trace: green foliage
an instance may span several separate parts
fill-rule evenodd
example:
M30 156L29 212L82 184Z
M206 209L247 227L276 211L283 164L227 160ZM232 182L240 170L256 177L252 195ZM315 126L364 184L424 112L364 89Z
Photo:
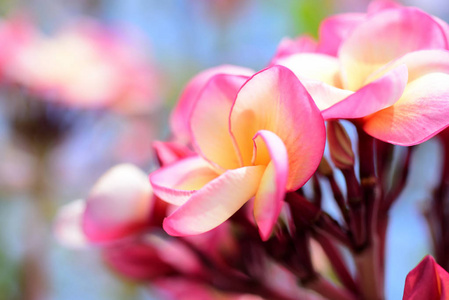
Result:
M1 17L5 17L15 10L14 9L16 6L17 8L18 1L16 0L0 0L0 15ZM0 299L2 299L1 296L0 294Z
M320 22L327 16L331 13L332 9L332 0L298 0L296 1L292 1L292 6L291 11L293 18L295 29L297 35L305 33L309 34L314 37L318 37L318 30Z
M17 265L13 262L0 250L0 300L16 300L20 299L19 282L19 278L20 276L18 270Z

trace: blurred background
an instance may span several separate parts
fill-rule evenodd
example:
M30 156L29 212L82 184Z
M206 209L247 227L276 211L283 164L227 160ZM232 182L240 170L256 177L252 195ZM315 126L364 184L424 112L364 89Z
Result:
M44 288L44 299L64 300L79 299L153 299L151 287L138 286L119 277L104 267L96 250L72 250L58 245L51 233L52 222L58 207L72 200L85 197L97 178L113 165L122 162L132 162L148 172L155 167L151 144L154 140L168 138L168 115L182 88L190 78L203 69L222 64L234 64L259 70L267 65L281 39L305 33L316 36L319 23L326 16L339 12L364 11L369 1L353 0L164 0L0 0L0 173L0 300L19 299L37 299L32 296ZM432 176L439 167L437 160L424 163L417 158L413 163L414 173L429 174L426 181L417 176L410 179L408 193L395 205L389 233L386 288L388 299L401 299L406 274L429 250L430 240L421 212L422 202L430 191ZM414 1L402 1L402 4L417 6L448 21L449 5L442 0ZM432 141L419 147L418 154L439 149Z

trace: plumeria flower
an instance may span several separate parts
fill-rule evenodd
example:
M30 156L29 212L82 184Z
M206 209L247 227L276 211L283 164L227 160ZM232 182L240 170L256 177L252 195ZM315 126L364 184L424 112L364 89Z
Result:
M71 248L77 248L96 247L100 249L103 257L110 267L123 275L134 279L145 280L157 278L175 273L199 274L202 270L200 263L192 252L182 243L169 237L160 230L161 217L165 216L165 206L154 196L146 174L136 167L129 164L122 164L114 167L104 174L93 187L86 200L82 199L71 202L60 209L56 218L54 230L55 236L60 243Z
M403 300L415 300L426 299L439 300L448 299L449 295L449 274L442 267L438 265L432 257L428 255L407 275L404 290Z
M120 112L131 113L147 111L158 105L159 100L155 67L151 64L148 54L141 49L149 49L144 46L142 37L128 35L106 28L91 20L79 20L70 26L65 27L48 36L44 35L29 22L24 19L18 20L13 19L9 22L5 21L0 30L0 38L3 42L5 48L4 53L7 59L0 59L4 76L8 81L25 86L40 99L55 101L71 107L90 108L108 107ZM18 31L20 38L16 37Z
M151 188L146 179L147 175L135 166L128 164L114 166L99 179L90 192L87 198L74 201L62 207L59 212L55 226L56 237L64 244L75 246L83 246L81 241L92 243L102 243L119 240L139 232L149 227L156 201Z
M190 112L189 127L183 130L190 130L192 142L197 155L188 157L160 169L152 174L150 178L155 194L164 200L180 207L164 220L163 227L169 234L178 236L199 234L215 228L230 217L248 201L254 197L254 215L262 239L267 240L278 218L286 191L294 191L303 185L311 176L319 164L323 153L325 141L324 122L319 111L310 96L296 77L290 70L281 66L276 66L257 73L251 77L234 75L220 74L211 78L198 96Z
M449 77L448 24L416 8L402 7L390 1L376 1L371 5L367 14L350 14L338 15L324 21L320 31L320 40L314 52L303 52L277 58L271 63L287 66L298 76L322 112L324 119L356 119L366 132L374 137L387 142L400 145L414 145L429 139L449 125L448 115Z

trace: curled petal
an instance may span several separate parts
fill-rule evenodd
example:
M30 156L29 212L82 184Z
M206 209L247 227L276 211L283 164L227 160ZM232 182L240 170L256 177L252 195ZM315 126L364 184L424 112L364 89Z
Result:
M201 189L194 193L187 201L164 220L163 226L166 232L171 235L178 236L193 235L203 233L216 227L228 219L251 198L255 195L266 166L250 166L227 171L215 179L211 181Z
M230 65L224 65L206 70L200 73L190 80L186 87L184 89L177 104L172 113L170 119L170 124L172 131L179 140L183 142L190 142L190 130L189 121L192 110L202 90L210 78L218 74L230 74L250 76L255 72L249 69Z
M199 156L193 156L184 159L162 168L154 172L150 176L150 181L155 194L163 200L177 206L183 205L195 192L197 190L201 188L210 181L218 176L218 175L211 167L209 163Z
M401 96L407 83L408 73L405 65L400 65L379 79L363 87L359 90L342 101L323 111L322 114L325 119L350 118L360 118L369 115L394 104Z
M320 40L317 48L317 52L335 56L337 55L339 48L342 42L349 36L356 26L357 26L366 19L366 15L362 13L345 13L332 16L324 20L321 24L319 30L319 34Z
M241 160L238 153L235 148L229 130L229 117L231 108L238 91L247 79L247 77L221 74L213 77L207 84L194 107L190 121L191 125L193 144L199 153L213 165L219 169L233 169L241 166Z
M308 93L292 71L282 66L274 66L258 73L248 80L239 92L236 99L231 113L230 128L242 156L244 165L251 165L253 154L253 138L259 130L267 130L276 134L283 142L287 150L289 162L289 172L287 190L295 190L306 182L316 169L321 159L325 142L325 131L323 119L318 109Z
M418 144L427 140L445 128L449 125L449 121L447 117L449 114L449 107L448 103L449 95L449 74L441 73L431 73L426 75L422 76L408 84L402 96L397 103L392 106L378 112L365 118L363 127L366 132L376 138L393 144L406 146Z
M254 205L254 215L262 240L266 241L269 237L278 218L281 211L285 194L288 175L288 155L285 146L280 138L275 134L269 131L261 130L254 136L255 150L255 164L261 163L267 165L256 194Z
M407 53L419 50L432 49L446 49L448 44L445 33L440 25L429 15L415 8L404 8L400 9L388 9L375 14L366 21L359 25L343 43L340 49L339 54L342 64L343 83L345 88L355 91L361 87L368 76L382 66L393 60L398 58Z
M119 239L139 231L144 227L148 225L154 201L151 187L147 180L147 175L135 166L128 164L123 164L112 168L99 179L91 191L86 201L86 207L83 216L83 229L85 234L90 241L98 242Z

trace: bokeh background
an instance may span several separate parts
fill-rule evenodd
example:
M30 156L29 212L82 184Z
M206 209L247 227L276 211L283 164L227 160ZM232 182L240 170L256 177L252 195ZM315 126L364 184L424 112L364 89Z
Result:
M34 30L51 37L64 28L81 20L93 20L102 27L111 28L124 36L131 36L134 42L122 41L129 47L138 47L137 53L143 57L149 76L142 79L147 88L147 101L139 102L138 108L131 112L116 104L103 107L79 105L76 99L55 105L53 92L34 87L33 72L55 68L62 63L57 52L40 56L39 64L21 68L11 63L4 46L0 44L0 66L8 65L9 71L1 74L0 109L0 300L19 299L32 299L39 289L45 289L44 298L53 300L154 299L150 286L140 286L119 277L105 267L95 249L74 250L63 247L57 243L52 234L52 221L58 207L72 200L85 197L96 179L111 166L120 162L131 162L149 172L155 166L150 142L168 137L168 115L182 88L191 77L203 69L222 64L234 64L258 70L267 65L281 38L306 33L316 36L319 23L325 16L339 12L364 11L369 1L361 0L160 0L0 0L1 28L13 20L25 20ZM421 211L439 169L438 155L424 161L419 157L430 151L438 152L438 145L431 141L420 146L412 164L412 174L407 189L393 209L388 243L386 288L388 299L401 299L406 274L427 253L431 251L427 228ZM402 1L402 4L417 6L447 21L449 17L449 4L444 0ZM32 119L33 115L22 113L26 110L42 112L30 124L22 121ZM123 80L135 77L134 73L122 72ZM101 50L105 55L109 52L107 47Z

